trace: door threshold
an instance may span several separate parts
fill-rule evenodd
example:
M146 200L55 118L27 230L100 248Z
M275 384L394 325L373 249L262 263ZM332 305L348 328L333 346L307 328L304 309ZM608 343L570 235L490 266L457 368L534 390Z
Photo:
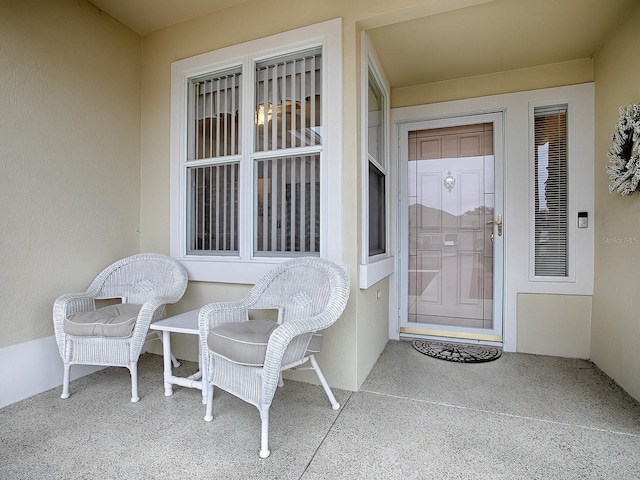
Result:
M503 345L503 337L500 335L476 334L425 329L406 327L400 327L400 338L412 339L417 338L463 343L492 345L502 347Z

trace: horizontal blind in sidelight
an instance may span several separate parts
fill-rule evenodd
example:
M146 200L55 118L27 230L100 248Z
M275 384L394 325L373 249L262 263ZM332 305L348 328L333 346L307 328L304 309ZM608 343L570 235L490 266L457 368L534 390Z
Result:
M568 277L568 163L567 130L567 105L553 105L555 106L535 107L534 112L535 164L535 276Z

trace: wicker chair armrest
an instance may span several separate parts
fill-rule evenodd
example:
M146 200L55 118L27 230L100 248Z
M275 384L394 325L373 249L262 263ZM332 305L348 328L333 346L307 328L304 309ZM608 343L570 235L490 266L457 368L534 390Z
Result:
M75 293L62 295L55 300L53 308L53 319L56 326L62 327L65 318L72 314L84 311L90 311L95 310L95 296L87 292L82 293Z
M147 338L150 324L164 317L165 312L164 308L166 304L173 303L171 298L164 297L154 297L146 301L142 306L138 314L132 337L132 341L130 354L133 362L138 357Z
M55 300L53 308L53 316L54 332L56 340L61 356L64 358L65 354L65 342L64 321L66 317L75 313L85 311L91 311L95 310L95 296L88 291L83 293L75 293L62 295Z
M134 331L133 336L138 334L146 336L149 328L150 324L162 318L164 312L164 308L167 303L169 303L166 298L160 297L153 297L145 302L142 306L138 314Z
M263 374L262 405L270 405L276 390L282 366L282 362L285 351L293 339L300 335L318 331L326 321L325 317L329 316L326 312L314 317L290 320L281 325L272 332L268 342L263 370Z
M247 318L247 312L253 304L244 299L238 301L210 303L205 305L200 309L199 316L199 327L201 331L207 333L216 326L224 323L245 321Z

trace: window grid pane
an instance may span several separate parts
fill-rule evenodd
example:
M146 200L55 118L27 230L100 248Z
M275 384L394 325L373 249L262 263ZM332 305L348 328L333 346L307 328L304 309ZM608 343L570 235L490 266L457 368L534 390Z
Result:
M382 166L384 165L382 155L384 150L383 139L383 115L384 97L382 91L370 69L369 71L368 86L368 117L367 121L368 139L368 155Z
M567 138L567 105L536 108L534 112L535 122L534 128L535 148L535 276L567 277L568 273L568 165Z
M239 137L241 81L241 72L238 70L192 80L190 84L190 113L189 134L190 142L188 160L194 160L222 157L239 154Z
M385 253L386 249L386 217L385 212L386 208L385 189L385 175L374 165L370 161L369 166L369 256Z
M274 59L256 64L256 71L255 124L256 124L254 145L255 151L270 151L282 149L321 145L321 139L321 71L322 63L321 48L310 51L301 52L282 58Z
M190 212L188 231L188 254L202 254L214 252L220 254L227 254L238 253L238 186L239 162L226 164L220 164L187 168L190 188L188 212Z
M282 254L289 256L296 254L319 255L320 251L320 158L319 154L256 160L254 164L254 251L256 255L270 256Z

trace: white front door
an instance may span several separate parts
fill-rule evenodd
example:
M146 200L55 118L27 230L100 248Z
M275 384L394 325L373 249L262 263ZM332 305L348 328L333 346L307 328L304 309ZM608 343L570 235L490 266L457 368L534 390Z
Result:
M405 123L399 129L400 153L399 163L400 183L399 223L400 227L400 333L488 342L502 342L503 239L504 223L502 190L503 178L503 121L501 112Z

